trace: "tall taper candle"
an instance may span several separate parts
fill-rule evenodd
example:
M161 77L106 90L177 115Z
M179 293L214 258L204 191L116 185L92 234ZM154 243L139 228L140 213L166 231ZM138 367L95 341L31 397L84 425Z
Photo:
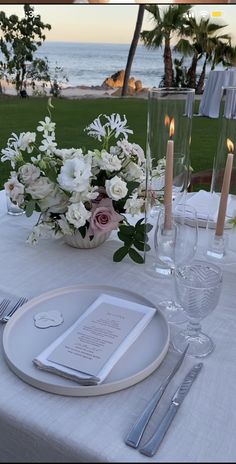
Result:
M165 216L164 225L165 229L171 229L172 225L171 217L172 215L172 195L173 173L173 167L174 145L174 141L172 140L168 140L167 145L166 161L165 176L164 198Z
M232 153L228 153L227 158L224 174L221 193L217 220L215 236L222 236L224 231L224 226L226 213L228 196L230 187L231 176L233 164L234 154Z

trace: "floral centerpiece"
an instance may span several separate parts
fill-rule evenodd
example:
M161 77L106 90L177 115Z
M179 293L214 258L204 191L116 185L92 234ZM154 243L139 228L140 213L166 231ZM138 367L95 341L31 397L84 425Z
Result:
M128 134L134 133L126 126L127 118L118 114L100 115L85 129L88 135L93 137L99 141L101 145L100 149L89 150L80 148L60 148L57 143L55 134L56 124L52 121L50 110L51 102L49 102L48 110L50 115L38 123L37 132L24 132L17 136L14 132L9 139L6 148L2 150L1 162L10 161L11 167L10 177L4 186L12 202L18 204L25 212L28 217L35 211L39 213L38 220L27 240L32 244L36 244L40 237L47 238L74 237L76 233L90 241L102 236L106 237L113 230L117 229L119 238L124 244L114 253L113 260L120 261L127 255L137 263L142 263L144 259L140 251L143 251L147 238L147 232L152 228L144 225L143 218L139 219L134 226L129 223L127 217L141 214L144 209L145 169L145 157L142 148L137 144L128 142Z

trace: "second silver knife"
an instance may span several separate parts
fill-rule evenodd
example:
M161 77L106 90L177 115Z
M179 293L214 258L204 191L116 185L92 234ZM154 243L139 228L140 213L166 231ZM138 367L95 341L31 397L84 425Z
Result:
M155 409L163 394L169 383L176 373L180 367L183 361L189 345L187 345L184 351L180 357L178 361L170 373L158 389L154 394L141 414L135 423L132 427L125 440L126 444L134 448L137 448L139 444L145 429Z
M167 431L179 408L192 385L194 381L199 373L204 363L198 363L192 368L186 376L181 384L178 388L171 401L171 403L166 412L163 418L156 431L148 442L142 446L139 450L144 455L151 457L155 454L163 439Z

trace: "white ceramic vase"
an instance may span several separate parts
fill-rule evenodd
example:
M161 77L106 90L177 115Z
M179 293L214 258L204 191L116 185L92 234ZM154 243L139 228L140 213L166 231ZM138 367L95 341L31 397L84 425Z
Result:
M105 233L101 233L96 235L90 240L89 236L87 233L84 238L83 238L81 234L78 230L75 234L71 235L65 235L64 238L65 242L69 245L76 248L83 249L88 249L97 247L103 243L107 240L111 233L110 231Z

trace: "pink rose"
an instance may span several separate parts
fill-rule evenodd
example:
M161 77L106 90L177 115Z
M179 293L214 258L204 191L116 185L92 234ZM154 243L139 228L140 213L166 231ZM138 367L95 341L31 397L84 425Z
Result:
M118 228L118 224L124 219L120 214L116 213L113 207L112 200L109 198L103 198L98 204L94 205L90 219L90 233L97 234L107 232Z

